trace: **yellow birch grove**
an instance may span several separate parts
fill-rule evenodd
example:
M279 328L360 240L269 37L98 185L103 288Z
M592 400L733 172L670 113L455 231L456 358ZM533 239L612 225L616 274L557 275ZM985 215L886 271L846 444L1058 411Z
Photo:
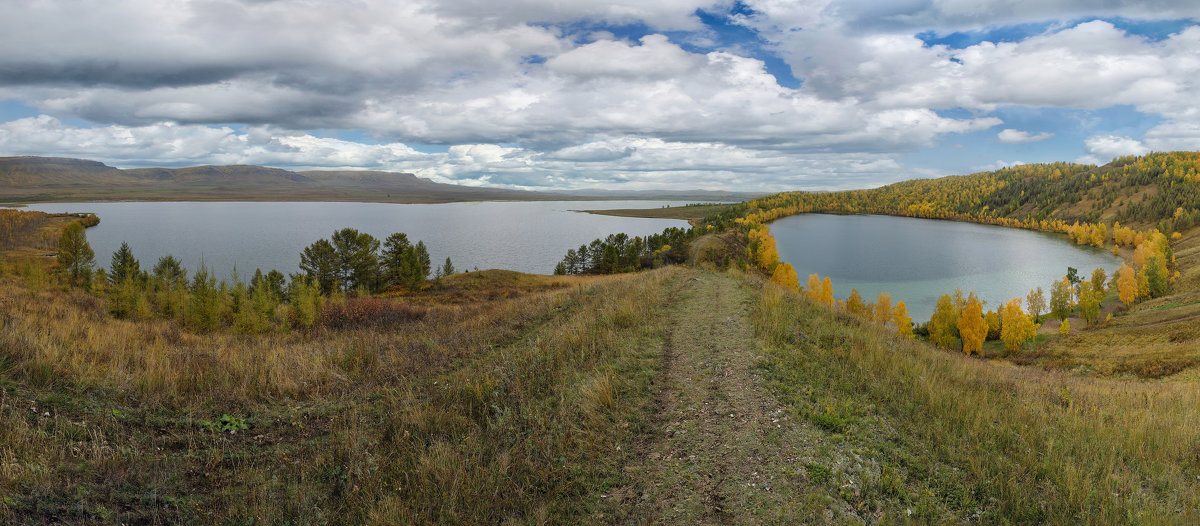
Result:
M957 319L957 327L963 343L963 351L969 355L973 352L979 353L988 331L988 326L982 312L982 304L972 291Z
M908 314L906 304L902 301L898 301L895 306L893 316L893 321L898 335L913 338L911 318Z
M770 279L773 282L788 288L794 291L798 291L798 282L796 272L790 263L782 262L777 265L775 270Z
M763 225L754 225L748 233L748 257L757 267L769 275L773 275L779 262L775 239L771 236L767 227Z
M1033 338L1036 334L1037 327L1022 310L1020 299L1014 299L1001 306L1001 338L1005 345L1005 349L1009 352L1019 351L1025 341Z

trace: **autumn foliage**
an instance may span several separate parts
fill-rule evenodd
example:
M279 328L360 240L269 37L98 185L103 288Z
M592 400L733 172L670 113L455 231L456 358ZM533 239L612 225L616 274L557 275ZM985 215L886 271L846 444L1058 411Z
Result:
M361 298L350 298L343 301L328 301L321 307L317 321L320 326L334 329L395 324L419 320L427 314L427 309L389 299L374 297L365 297Z

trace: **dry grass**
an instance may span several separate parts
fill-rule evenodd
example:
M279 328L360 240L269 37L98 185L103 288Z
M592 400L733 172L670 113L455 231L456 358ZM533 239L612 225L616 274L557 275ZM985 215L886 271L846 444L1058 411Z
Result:
M396 310L405 300L389 299L387 322L246 337L228 331L194 334L173 321L133 321L110 318L101 299L62 287L43 267L34 265L0 276L0 415L7 424L0 440L0 518L21 523L227 523L338 523L489 522L586 516L591 489L617 483L620 446L637 426L662 337L651 313L663 312L666 272L606 279L538 278L491 273L442 281L447 293L481 299L473 303L428 304Z
M730 205L710 204L708 205L697 205L636 209L583 210L584 212L601 215L628 217L679 219L695 222L726 209Z
M756 329L769 354L767 368L780 397L799 415L828 430L829 440L848 441L854 450L878 465L874 470L843 469L830 475L835 484L853 484L853 495L830 491L870 517L927 522L978 520L986 522L1112 524L1158 522L1194 522L1200 518L1200 485L1196 480L1200 462L1200 392L1194 384L1112 380L1080 377L969 358L891 335L874 326L834 314L798 296L768 286L755 312Z

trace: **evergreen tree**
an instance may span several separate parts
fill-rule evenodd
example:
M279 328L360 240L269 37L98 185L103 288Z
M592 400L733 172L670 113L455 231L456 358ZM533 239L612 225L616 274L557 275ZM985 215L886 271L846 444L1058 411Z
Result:
M1168 272L1162 256L1156 254L1147 258L1146 263L1142 270L1144 274L1148 292L1148 297L1155 298L1165 295L1169 290Z
M415 250L404 233L393 233L384 241L382 254L380 260L384 283L388 286L403 286L412 281L412 274L416 272L419 267L419 262L415 257Z
M455 274L456 270L451 261L450 257L447 257L441 269L442 276L449 276Z
M420 276L422 282L429 276L431 275L432 269L431 260L425 244L419 240L415 246L416 255L419 262Z
M339 263L336 249L328 240L322 239L315 242L303 250L299 267L306 273L310 283L314 285L324 294L331 294L336 291L339 285Z
M78 222L71 222L64 229L60 237L58 253L58 263L72 281L76 283L85 282L95 264L93 250L87 242L83 225Z
M187 276L186 271L179 260L172 255L168 254L159 258L152 270L155 280L167 288L175 288L178 286L186 284Z
M127 242L123 242L118 250L113 253L110 268L110 277L114 285L119 285L130 279L137 279L140 274L140 265L138 261L134 256Z
M380 245L379 241L369 234L360 232L352 228L344 228L332 234L331 241L336 251L338 266L337 274L340 289L345 292L349 292L357 290L375 290L379 281L378 277L379 265L377 252Z

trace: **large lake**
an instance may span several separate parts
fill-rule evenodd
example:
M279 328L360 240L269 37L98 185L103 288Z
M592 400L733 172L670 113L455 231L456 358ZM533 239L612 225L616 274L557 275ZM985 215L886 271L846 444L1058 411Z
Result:
M51 212L94 212L102 219L99 225L87 230L88 241L95 251L98 265L108 267L113 252L126 240L145 270L151 267L159 257L171 253L193 272L202 261L220 277L229 277L235 266L243 279L248 279L256 268L297 272L301 250L316 240L330 237L335 230L350 226L382 240L393 232L405 232L411 242L424 241L436 266L449 256L458 270L499 268L549 275L568 249L618 232L644 236L671 227L688 227L688 222L679 220L614 217L572 211L590 209L651 208L686 204L682 201L625 201L489 202L434 204L402 204L331 202L129 202L47 203L31 205L27 209Z
M836 297L843 299L856 287L866 301L873 301L880 292L888 291L894 301L904 300L915 323L928 322L940 296L960 288L966 293L973 290L986 303L985 310L998 308L1001 303L1015 297L1024 297L1033 287L1042 286L1048 302L1051 284L1066 274L1068 266L1077 268L1085 280L1095 268L1104 268L1109 275L1121 266L1121 260L1102 250L1075 246L1064 236L987 225L889 216L805 214L781 219L769 224L782 260L794 265L802 287L811 273L832 277Z

